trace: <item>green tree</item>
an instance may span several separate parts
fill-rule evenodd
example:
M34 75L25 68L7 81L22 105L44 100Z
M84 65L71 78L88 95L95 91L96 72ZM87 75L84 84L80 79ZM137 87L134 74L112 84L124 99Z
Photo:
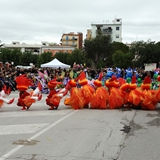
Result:
M39 55L37 54L32 54L32 58L30 63L32 63L36 66L38 66L38 62L37 61L39 57Z
M22 63L22 55L23 55L21 51L19 50L21 49L16 49L12 50L12 51L11 55L12 53L12 62L14 62L15 67L17 65L21 65Z
M46 63L52 60L53 60L52 53L50 52L46 52L41 54L40 54L37 61L37 65L39 68L41 64Z
M114 63L115 67L123 68L127 68L128 66L132 66L132 62L133 56L129 53L124 53L120 50L118 50L112 55L112 59Z
M27 67L30 63L34 63L32 61L32 55L34 55L30 52L24 52L22 55L22 60L21 58L22 62L22 65L26 65Z
M115 42L111 43L112 51L112 53L114 53L118 50L120 50L124 53L128 53L129 51L129 47L125 44L121 42L117 42L113 41Z
M86 59L84 54L81 49L76 49L72 51L72 57L71 55L72 62L72 66L75 61L77 64L82 64L83 66L85 62L86 64Z
M60 51L61 52L57 52L53 57L53 59L56 58L63 63L67 63L67 58L69 53Z
M84 51L87 59L89 59L91 63L92 68L96 70L97 70L98 63L101 61L110 57L110 49L111 37L109 36L107 36L99 34L99 36L98 34L95 38L88 40L86 39L84 42Z
M73 63L76 62L78 64L84 64L86 60L85 57L85 56L81 49L76 49L71 52L73 53L69 53L59 52L54 55L54 58L56 58L60 61L62 62L70 65L73 66Z
M18 49L12 49L2 48L1 50L0 59L3 63L8 62L14 62L14 65L20 65L22 63L21 58L22 58L22 54L20 50Z
M155 42L149 41L145 42L143 41L139 41L137 42L133 42L131 45L131 53L135 55L135 57L137 57L134 62L137 67L144 67L144 64L147 63L156 63L158 64L160 60L160 49L159 44L158 46Z

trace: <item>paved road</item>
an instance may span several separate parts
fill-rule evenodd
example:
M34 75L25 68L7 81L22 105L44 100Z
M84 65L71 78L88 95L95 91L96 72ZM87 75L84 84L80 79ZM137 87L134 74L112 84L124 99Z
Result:
M16 104L18 96L18 92L13 92L8 98L16 97L14 103L10 105L4 105L0 114L0 160L158 160L160 155L159 151L160 141L159 135L160 115L159 110L153 111L129 110L122 109L120 110L91 110L87 109L79 110L73 110L63 104L63 98L58 110L50 111L45 103L45 99L47 95L43 94L43 97L41 101L34 103L28 111L21 111L19 107Z

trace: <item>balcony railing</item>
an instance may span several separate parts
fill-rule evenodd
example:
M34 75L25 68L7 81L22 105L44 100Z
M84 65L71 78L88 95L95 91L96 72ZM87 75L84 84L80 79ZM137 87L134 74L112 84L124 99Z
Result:
M112 29L103 29L101 30L102 34L112 34Z

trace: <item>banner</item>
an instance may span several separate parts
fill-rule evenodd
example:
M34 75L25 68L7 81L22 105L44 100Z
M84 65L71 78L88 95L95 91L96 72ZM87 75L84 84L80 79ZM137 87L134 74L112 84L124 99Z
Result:
M156 63L146 63L144 64L145 68L145 71L152 71L156 69L157 67L156 68Z

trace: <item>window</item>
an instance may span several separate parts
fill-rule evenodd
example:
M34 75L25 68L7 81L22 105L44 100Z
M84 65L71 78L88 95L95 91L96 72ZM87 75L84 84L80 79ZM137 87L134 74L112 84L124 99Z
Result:
M116 38L119 38L119 36L120 35L116 34Z
M68 41L67 40L66 45L68 45Z
M116 26L116 30L119 30L121 28L117 27Z
M66 38L67 41L69 39L67 35Z

